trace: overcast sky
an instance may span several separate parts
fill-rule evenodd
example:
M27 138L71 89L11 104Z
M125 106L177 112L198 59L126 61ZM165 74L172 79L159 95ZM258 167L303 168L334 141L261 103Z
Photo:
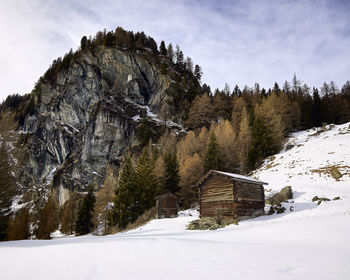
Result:
M265 87L272 87L275 81L282 85L285 80L291 80L294 73L304 82L311 86L321 86L324 81L334 81L340 86L350 79L350 1L321 0L317 1L297 0L238 1L218 0L174 0L170 1L166 0L99 0L0 0L0 100L12 93L24 94L31 91L34 84L56 57L63 56L70 48L77 49L82 35L93 35L101 29L113 30L118 26L135 32L142 31L151 36L159 43L163 40L167 43L179 44L185 56L189 56L202 67L204 74L202 81L210 85L212 89L223 88L226 81L233 88L237 83L241 88L245 85L253 86L256 81Z

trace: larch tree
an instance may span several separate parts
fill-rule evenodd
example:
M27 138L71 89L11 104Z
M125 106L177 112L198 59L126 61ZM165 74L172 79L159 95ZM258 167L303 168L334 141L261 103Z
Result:
M214 131L217 138L218 143L221 148L221 154L220 156L222 160L222 168L226 171L234 171L238 164L237 154L236 137L236 133L233 128L231 123L227 120L221 120L219 124L215 127Z
M180 195L184 200L185 204L184 207L190 207L192 203L196 201L195 189L191 186L194 184L203 176L204 170L203 166L203 162L200 156L196 153L193 155L189 155L185 158L183 163L180 167L179 171L180 177L180 184L181 188L180 191Z
M192 129L196 129L200 128L204 126L208 128L210 127L210 124L213 119L214 112L211 100L208 94L204 94L201 96L197 95L191 105L188 118L185 124L190 128Z
M239 131L237 141L238 149L237 147L238 152L238 156L240 168L242 173L246 173L248 171L249 165L249 157L248 159L251 142L251 129L250 125L249 116L245 107L243 109L241 120L239 127Z
M243 108L247 108L247 106L246 102L243 97L240 97L236 98L233 105L232 116L231 118L234 129L238 130L242 115L243 109Z
M173 47L171 43L169 43L169 45L167 47L167 56L173 64L174 61L174 51Z

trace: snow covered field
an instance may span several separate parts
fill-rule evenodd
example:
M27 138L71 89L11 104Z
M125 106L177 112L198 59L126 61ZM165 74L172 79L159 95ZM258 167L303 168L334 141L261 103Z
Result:
M47 241L31 240L0 243L0 280L13 279L270 279L350 279L350 124L343 124L321 133L311 130L293 134L288 144L293 146L268 160L253 176L258 179L269 183L267 195L288 185L292 186L295 198L284 205L288 210L284 214L260 217L252 220L242 221L238 226L233 225L214 231L185 231L186 224L197 217L198 213L194 210L181 212L179 218L155 220L140 228L129 232L103 237L89 236L77 237L65 237ZM344 175L337 181L330 176L328 171L334 165ZM315 195L332 199L339 196L340 200L323 202L319 205L311 200ZM292 205L295 211L289 210Z

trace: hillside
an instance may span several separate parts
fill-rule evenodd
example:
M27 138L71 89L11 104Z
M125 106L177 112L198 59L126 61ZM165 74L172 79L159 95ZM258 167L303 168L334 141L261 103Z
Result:
M276 214L240 222L239 226L233 225L214 231L189 231L185 229L188 222L196 218L198 214L195 210L182 211L177 219L154 220L142 227L131 231L103 237L97 237L89 235L75 238L69 237L59 238L49 241L29 240L0 243L0 270L4 279L106 279L110 278L131 279L161 279L165 274L167 279L233 279L235 275L241 279L347 279L350 273L349 258L350 246L348 240L350 225L350 123L340 125L330 126L298 132L291 135L281 152L267 159L261 167L253 173L254 177L269 183L267 195L288 185L292 186L294 199L283 204L287 210L284 214ZM330 175L329 170L336 166L342 175L337 181ZM322 203L312 202L314 196L331 199ZM340 200L331 200L338 196Z

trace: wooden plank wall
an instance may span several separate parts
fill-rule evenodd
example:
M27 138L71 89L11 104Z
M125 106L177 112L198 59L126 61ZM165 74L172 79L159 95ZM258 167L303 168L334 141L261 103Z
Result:
M176 197L170 196L163 196L158 199L156 204L158 216L159 218L168 217L175 217L177 216L178 208L178 201Z
M205 181L201 188L200 197L200 215L209 217L226 216L234 216L233 207L233 185L231 180L224 177L213 174Z
M252 184L243 182L235 181L233 189L234 198L234 211L237 217L246 217L264 215L264 208L265 204L264 199L264 190L262 185Z

